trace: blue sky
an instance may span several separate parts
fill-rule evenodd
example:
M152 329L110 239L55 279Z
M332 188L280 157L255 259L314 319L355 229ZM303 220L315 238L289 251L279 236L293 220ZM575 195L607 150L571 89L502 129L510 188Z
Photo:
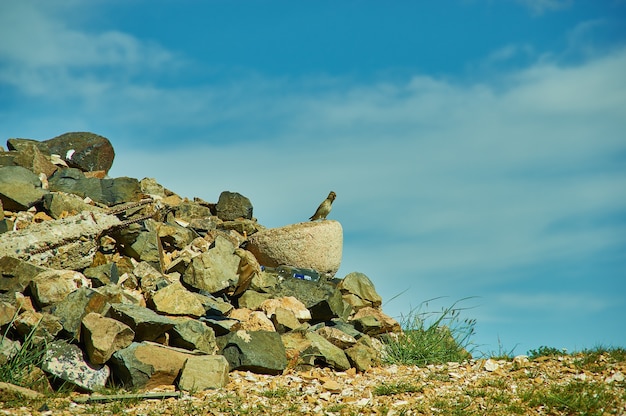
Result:
M180 195L215 201L223 190L241 192L253 201L255 217L265 226L275 227L306 220L331 189L338 194L330 217L343 223L344 249L340 277L354 270L370 276L385 301L384 310L396 318L434 297L427 310L437 310L465 297L463 317L477 319L475 341L478 351L524 353L541 345L576 350L602 345L626 346L626 89L626 1L499 0L417 1L263 1L63 0L32 1L0 2L0 134L42 140L70 131L90 131L109 137L117 152L111 176L152 177Z

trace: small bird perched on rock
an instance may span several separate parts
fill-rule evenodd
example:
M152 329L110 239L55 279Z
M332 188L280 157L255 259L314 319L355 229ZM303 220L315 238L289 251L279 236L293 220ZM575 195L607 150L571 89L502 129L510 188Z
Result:
M310 217L310 221L314 221L318 219L325 219L330 212L332 208L332 204L336 197L335 192L331 191L328 196L319 206L316 211L314 215Z

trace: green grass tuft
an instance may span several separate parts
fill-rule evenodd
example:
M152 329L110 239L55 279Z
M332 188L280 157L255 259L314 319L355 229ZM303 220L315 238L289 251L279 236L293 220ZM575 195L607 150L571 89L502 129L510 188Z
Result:
M394 336L390 336L385 339L385 352L384 361L390 364L417 365L422 366L430 364L438 364L450 362L460 362L471 358L471 354L467 349L471 344L471 337L474 333L475 319L461 319L460 313L467 308L456 307L460 302L470 298L464 298L439 312L425 312L421 309L428 306L428 301L423 303L420 307L411 311L408 315L401 318L400 322L404 332Z

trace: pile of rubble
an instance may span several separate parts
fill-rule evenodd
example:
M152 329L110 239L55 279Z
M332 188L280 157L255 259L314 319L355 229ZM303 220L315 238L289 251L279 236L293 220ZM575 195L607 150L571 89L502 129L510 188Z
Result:
M91 133L68 133L50 140L8 139L8 150L0 149L0 364L8 361L26 343L47 343L43 365L29 370L44 390L54 388L59 380L85 391L96 391L111 383L142 389L174 384L182 391L224 387L232 370L246 370L262 374L281 374L286 370L322 367L363 372L380 362L381 336L401 330L397 322L381 312L381 300L368 276L354 271L341 279L335 277L342 255L342 229L339 222L331 220L305 222L267 230L256 221L249 199L235 192L223 192L216 203L182 198L151 179L108 178L115 152L108 139Z

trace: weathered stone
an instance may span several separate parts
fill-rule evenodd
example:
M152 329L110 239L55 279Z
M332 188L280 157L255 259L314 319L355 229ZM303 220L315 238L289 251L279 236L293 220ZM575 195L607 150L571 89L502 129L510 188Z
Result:
M126 230L120 234L122 239L123 247L123 253L139 261L144 261L148 263L157 270L162 272L163 268L163 249L158 234L158 225L154 220L149 219L138 224L134 224L135 233L130 233Z
M343 235L341 224L333 219L324 221L300 223L278 228L262 230L250 236L247 249L252 252L262 265L272 267L283 265L288 265L301 268L308 268L332 275L336 273L340 266L342 257Z
M9 323L16 317L16 313L17 309L15 306L10 303L4 301L0 301L0 327L1 327Z
M126 324L135 332L135 340L140 341L144 340L151 341L155 340L174 327L175 322L168 318L159 315L150 309L134 305L130 305L118 303L119 304L112 304L107 314L110 317Z
M31 146L37 147L40 152L45 155L51 155L50 149L46 143L39 141L31 139L19 138L11 138L7 140L7 148L12 151L20 152L23 151Z
M107 285L112 284L114 285L118 283L119 279L119 274L118 269L116 263L109 263L98 266L86 268L83 272L84 276L90 279L92 283L92 287L98 287Z
M218 236L215 242L215 246L206 252L194 257L182 277L183 281L187 284L197 289L206 291L213 294L220 292L237 283L239 278L237 273L240 261L240 257L234 254L235 248L232 243L225 238Z
M86 352L90 363L95 364L103 364L107 362L114 352L127 347L132 343L135 334L130 327L114 319L104 317L97 313L92 312L84 316L82 320L82 339L84 343Z
M151 296L156 291L165 287L171 283L167 277L148 262L142 261L133 268L132 273L139 279L141 290L145 293Z
M14 396L22 397L22 398L30 400L35 400L43 398L44 396L43 394L34 390L27 388L4 382L0 382L0 396L4 398Z
M258 373L269 374L279 374L286 368L287 364L284 345L279 334L275 332L261 331L249 332L244 330L240 330L217 338L217 342L220 349L220 353L228 360L231 370L247 370Z
M293 311L279 307L274 310L271 316L271 320L277 332L282 333L288 332L299 328L303 327L302 323L298 320Z
M271 295L266 293L260 293L253 290L246 290L242 295L237 301L240 308L245 308L255 310L259 309L262 303L267 300L271 298Z
M212 356L198 356L188 358L182 369L178 386L180 390L187 391L200 391L210 389L216 389L224 387L228 384L229 379L228 375L229 371L229 364L225 357L217 354Z
M217 350L216 340L214 331L204 323L196 320L185 320L182 322L177 323L171 331L170 345L183 348L190 350L197 350L209 354L214 354Z
M364 307L357 312L351 319L351 321L357 330L371 336L379 335L384 333L395 332L400 332L401 330L400 324L394 319L384 314L381 310L369 307Z
M0 366L5 364L14 356L20 351L21 345L19 341L14 341L10 339L3 336L4 337L0 337Z
M109 367L105 366L98 366L90 365L86 360L84 354L78 346L61 341L54 341L48 344L42 367L44 371L59 379L66 381L75 385L82 389L89 391L96 391L104 388L110 373Z
M120 220L116 216L94 212L84 212L78 215L52 221L45 221L38 224L34 224L23 230L11 231L0 234L0 256L10 256L25 260L36 265L45 265L50 268L80 270L90 266L97 247L96 237L104 231L121 224Z
M267 290L275 297L288 296L293 296L305 305L311 315L311 323L329 321L334 318L339 317L346 319L351 309L343 300L341 294L338 289L330 285L296 279L287 278L275 287Z
M163 249L170 252L176 250L180 250L192 242L197 235L190 229L177 224L163 223L158 226L158 236L161 242Z
M156 311L164 314L175 315L185 315L198 317L205 314L205 309L200 301L194 294L188 291L181 283L177 282L159 290L151 297Z
M275 328L272 322L263 312L259 311L248 311L248 316L244 319L240 319L237 314L242 309L237 309L232 312L231 313L230 317L241 320L241 329L248 331L275 331Z
M50 162L50 156L42 152L35 144L28 143L23 146L20 149L14 160L16 164L29 170L38 175L42 173L49 177L57 170L56 166Z
M31 280L30 285L32 293L38 303L42 306L46 306L60 302L67 297L67 295L81 287L90 287L91 283L82 273L70 270L48 270L40 273Z
M69 215L77 215L84 211L91 211L105 213L104 209L94 205L87 203L84 199L77 195L63 192L51 192L43 197L43 206L54 219L59 219Z
M140 182L141 192L154 198L159 198L162 200L165 198L170 197L176 194L163 186L157 182L155 178L143 178Z
M53 315L58 317L65 331L74 338L80 339L80 335L81 321L86 314L93 312L101 314L105 313L108 308L107 297L96 291L87 287L82 287L67 295L65 299L56 304L52 311Z
M114 374L126 388L138 388L148 390L160 386L173 385L185 362L194 355L179 349L146 342L141 343L133 342L130 346L114 353L110 361Z
M357 340L352 336L342 331L337 328L325 326L315 331L315 332L322 336L334 345L343 350L347 348L356 344Z
M260 309L270 318L278 308L285 309L291 311L298 320L303 321L311 320L311 313L301 301L292 296L287 296L285 297L275 298L266 300L260 305Z
M33 278L38 274L47 269L32 264L17 258L8 256L0 257L0 292L23 292Z
M334 345L322 336L313 332L307 332L305 336L311 342L311 346L302 354L305 356L314 357L315 363L321 363L340 371L345 371L351 367L349 362L345 354L341 349Z
M44 142L52 153L60 155L69 166L76 167L86 172L93 171L103 171L108 172L112 165L115 155L113 147L108 139L93 133L87 132L69 132L45 141Z
M353 307L355 311L367 306L376 308L381 307L382 299L375 289L374 285L371 281L365 274L357 272L353 272L344 277L338 285L338 287L342 294L344 300Z
M86 177L84 173L77 169L69 168L57 170L49 179L49 187L50 191L63 192L75 194L83 198L88 197L92 200L110 206L116 205L124 202L139 201L142 195L140 189L137 179L127 177L99 179Z
M380 362L380 356L378 352L375 348L363 340L368 338L362 338L354 345L344 350L345 353L353 367L360 372L365 372Z
M146 303L144 298L141 293L135 290L126 289L119 286L108 285L99 287L94 290L104 296L106 300L109 304L120 303L140 306L145 308Z
M175 218L183 221L190 224L196 220L203 220L208 218L212 216L211 210L209 208L193 202L186 201L177 206L175 210ZM214 226L211 228L215 228L215 224Z
M205 314L209 316L225 316L229 313L234 309L233 305L220 298L218 298L211 296L206 296L199 293L193 293L203 306L205 310Z
M12 211L24 211L42 201L44 195L48 193L48 190L43 189L41 181L37 175L31 171L21 166L5 166L0 168L0 196L4 209Z
M265 228L259 225L254 219L250 220L240 218L232 221L225 221L218 227L222 230L233 230L237 232L242 235L251 235Z
M238 193L234 192L225 191L220 194L219 200L216 205L216 211L218 218L224 221L231 221L239 218L252 219L253 211L253 206L248 198Z
M216 336L222 336L227 334L240 328L242 323L239 320L226 317L216 316L210 317L202 317L199 319L212 329L214 330Z
M32 334L36 342L43 341L52 341L59 333L63 328L58 317L55 316L48 313L42 313L28 310L23 312L14 320L13 325L20 334L25 337Z

